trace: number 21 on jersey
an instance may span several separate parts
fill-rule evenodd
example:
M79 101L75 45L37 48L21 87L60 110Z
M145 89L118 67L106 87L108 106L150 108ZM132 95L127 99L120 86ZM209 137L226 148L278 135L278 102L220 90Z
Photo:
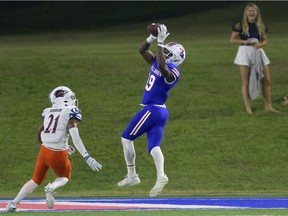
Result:
M52 113L49 117L49 122L47 127L44 131L44 133L55 133L56 131L56 127L57 129L58 122L60 115L58 115L55 119L53 114Z

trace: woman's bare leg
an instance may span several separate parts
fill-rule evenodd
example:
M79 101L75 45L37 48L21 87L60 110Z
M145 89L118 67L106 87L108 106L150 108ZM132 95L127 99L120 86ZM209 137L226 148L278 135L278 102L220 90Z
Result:
M240 72L240 73L242 81L242 94L245 106L246 112L250 114L253 114L250 103L249 92L249 81L250 71L250 67L242 65L239 66Z
M268 65L265 65L263 69L264 77L262 80L262 95L263 93L264 106L265 110L275 112L280 112L272 107L271 96L271 88L270 71Z

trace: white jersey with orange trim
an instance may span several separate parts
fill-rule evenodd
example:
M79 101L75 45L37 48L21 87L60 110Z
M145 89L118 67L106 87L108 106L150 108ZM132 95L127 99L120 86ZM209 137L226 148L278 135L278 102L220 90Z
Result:
M70 119L76 119L80 121L82 120L82 114L80 110L75 106L65 106L61 107L55 107L47 108L43 111L42 116L44 119L43 123L44 129L41 133L41 138L43 145L47 147L48 148L56 150L64 150L68 149L68 145L69 133L68 123Z

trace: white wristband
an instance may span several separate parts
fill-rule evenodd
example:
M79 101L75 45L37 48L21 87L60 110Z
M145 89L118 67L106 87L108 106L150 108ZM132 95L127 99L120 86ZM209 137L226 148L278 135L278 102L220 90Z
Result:
M150 45L153 41L153 39L149 37L146 39L147 44L148 42Z
M157 41L157 37L154 37L154 36L150 34L150 35L146 40L146 42L150 44L154 42L156 39Z

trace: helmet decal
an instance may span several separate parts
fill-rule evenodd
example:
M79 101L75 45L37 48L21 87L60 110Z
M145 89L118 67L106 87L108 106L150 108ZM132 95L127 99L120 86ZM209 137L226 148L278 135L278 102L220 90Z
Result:
M177 66L181 64L185 60L186 54L184 47L180 44L175 42L170 42L164 46L164 54L166 58L166 62L167 64L172 63L176 65Z
M185 50L183 48L179 48L180 50L180 57L183 58L184 58L185 55L184 54Z
M63 90L59 90L55 92L55 96L56 98L59 97L64 97L64 95L68 92Z

